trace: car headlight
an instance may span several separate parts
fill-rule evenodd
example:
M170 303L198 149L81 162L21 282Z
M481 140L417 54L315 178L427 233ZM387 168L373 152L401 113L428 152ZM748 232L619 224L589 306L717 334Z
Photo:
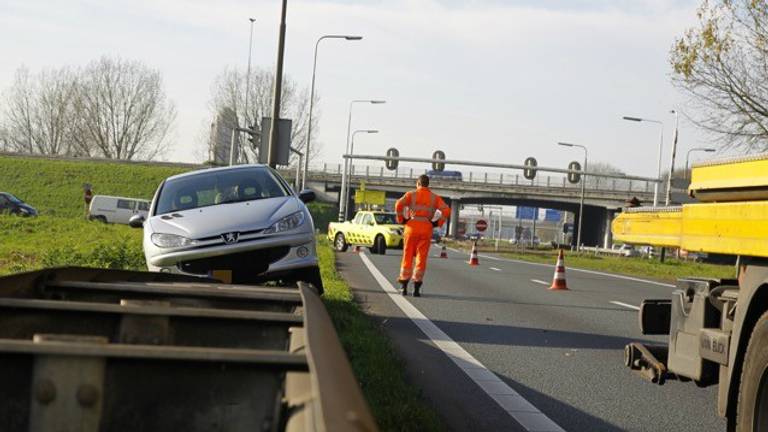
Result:
M158 233L153 233L151 236L151 240L153 244L159 247L164 248L173 248L178 247L189 246L193 245L197 243L196 241L182 236L172 234Z
M305 220L305 216L303 211L300 211L283 218L278 221L268 228L263 231L263 234L271 234L283 232L292 230L302 225Z

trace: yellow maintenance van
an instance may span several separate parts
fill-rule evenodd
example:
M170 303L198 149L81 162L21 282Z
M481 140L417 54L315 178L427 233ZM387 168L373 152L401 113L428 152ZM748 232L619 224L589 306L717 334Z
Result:
M706 162L693 166L688 194L698 202L675 207L627 208L611 223L614 238L627 243L676 248L687 251L736 255L738 259L735 280L716 280L693 277L679 280L671 299L643 300L639 314L642 334L654 335L669 334L669 344L656 346L631 343L625 349L625 364L651 382L662 384L668 380L692 381L701 387L719 384L718 410L720 415L726 417L729 431L751 431L768 432L768 154Z

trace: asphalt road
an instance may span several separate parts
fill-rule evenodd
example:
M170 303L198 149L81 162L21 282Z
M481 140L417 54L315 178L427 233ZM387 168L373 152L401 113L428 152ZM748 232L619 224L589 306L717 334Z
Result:
M433 245L422 298L406 297L409 303L475 359L549 419L567 431L725 431L725 421L716 416L716 387L701 389L690 383L669 382L661 387L644 381L623 366L623 347L630 341L660 342L665 338L640 335L636 312L629 307L639 305L643 298L668 298L673 288L660 284L570 269L566 272L569 291L548 291L555 265L541 265L481 256L479 267L468 266L466 254L450 251L448 259L438 259L439 249ZM435 407L452 430L538 430L535 423L521 421L507 412L440 348L443 344L421 330L424 319L411 320L383 289L358 253L338 253L339 268L363 306L391 336L404 361L408 378ZM401 252L392 250L385 255L366 255L375 268L395 287Z

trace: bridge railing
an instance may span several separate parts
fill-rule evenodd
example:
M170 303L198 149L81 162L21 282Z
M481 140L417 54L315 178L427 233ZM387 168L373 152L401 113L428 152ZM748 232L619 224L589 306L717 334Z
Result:
M531 186L579 190L581 186L580 182L575 184L568 182L565 176L537 175L532 181L523 177L522 173L462 172L462 180L454 180L439 179L435 181L446 182L454 182L471 185ZM593 176L587 176L585 188L592 191L599 191L649 193L653 192L653 183L645 181L604 178ZM429 170L409 167L401 167L397 170L391 172L380 165L351 165L351 175L357 178L370 179L410 179L414 180L420 176ZM324 163L325 164L311 166L309 178L314 174L341 175L343 171L343 163L332 164Z

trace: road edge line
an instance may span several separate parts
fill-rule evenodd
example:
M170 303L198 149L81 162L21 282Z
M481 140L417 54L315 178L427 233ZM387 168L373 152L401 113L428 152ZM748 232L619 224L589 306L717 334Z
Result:
M527 431L556 432L565 432L563 428L558 425L481 363L445 333L410 302L402 296L372 262L366 253L361 253L360 257L366 267L382 289L400 309L421 331L433 344L458 366L461 370L505 411Z

